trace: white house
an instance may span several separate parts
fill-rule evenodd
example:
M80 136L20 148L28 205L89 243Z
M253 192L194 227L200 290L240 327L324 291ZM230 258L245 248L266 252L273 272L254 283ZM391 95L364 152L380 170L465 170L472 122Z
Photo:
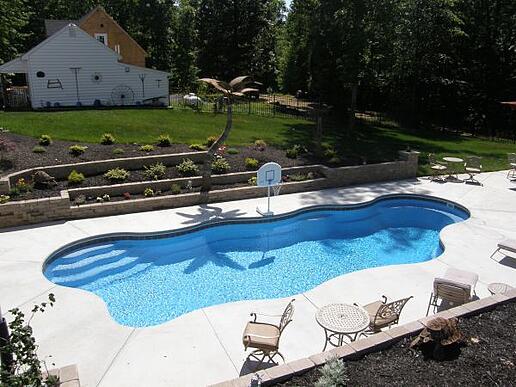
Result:
M26 74L29 97L32 108L37 109L54 107L77 106L116 106L149 105L168 106L169 90L168 73L152 69L121 63L119 54L84 31L74 24L69 24L23 55L0 66L0 74L13 73L22 73Z

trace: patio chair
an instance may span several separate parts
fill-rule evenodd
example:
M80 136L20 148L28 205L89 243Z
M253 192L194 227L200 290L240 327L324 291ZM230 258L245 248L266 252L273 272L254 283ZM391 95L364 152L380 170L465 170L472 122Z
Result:
M431 294L426 315L428 316L431 307L434 306L434 312L439 307L443 306L444 301L452 307L464 304L472 300L472 299L475 294L475 287L478 280L478 274L453 268L448 268L443 277L434 279L433 287L433 291Z
M507 176L507 178L511 179L515 179L516 177L516 153L508 153L508 157L509 169Z
M296 299L292 299L285 309L282 315L269 315L254 313L250 313L253 320L247 323L243 335L243 342L245 350L252 348L256 349L247 358L254 358L259 361L255 368L256 369L264 362L265 358L274 363L273 359L277 354L285 362L283 355L279 351L279 342L282 334L286 326L291 322L294 311L294 307L293 303ZM275 324L257 321L257 315L271 317L281 317L279 324Z
M431 179L432 181L441 180L440 176L444 174L447 170L447 166L443 164L438 162L435 156L435 154L431 153L429 154L428 155L428 160L432 173Z
M476 175L482 172L482 158L477 156L468 156L464 165L465 170L466 172L469 176L470 177L464 181L474 183L481 185L483 184L475 178L475 174Z
M502 242L498 243L497 248L490 257L491 259L495 259L493 258L497 253L501 252L512 253L516 255L516 240L508 239L507 239Z
M390 302L388 302L386 296L382 296L382 300L371 303L364 306L363 307L368 313L370 317L370 324L368 332L375 333L386 327L390 328L393 325L398 323L401 312L406 304L413 296Z

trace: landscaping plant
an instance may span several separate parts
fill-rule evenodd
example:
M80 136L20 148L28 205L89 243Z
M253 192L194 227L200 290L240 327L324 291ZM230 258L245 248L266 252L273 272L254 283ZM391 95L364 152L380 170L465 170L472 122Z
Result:
M217 157L213 162L211 166L212 170L215 174L222 174L227 173L230 169L230 165L228 161L225 158L221 157Z
M321 376L315 384L315 387L343 387L347 385L348 379L346 375L344 362L337 357L334 357L327 362L320 370Z
M145 171L144 174L147 179L152 180L157 180L161 179L165 176L166 172L166 167L163 163L159 162L156 163L148 166L144 166Z
M256 139L258 140L255 140L254 145L255 149L259 150L260 151L265 151L267 145L265 141L260 139Z
M253 158L246 158L245 161L245 165L247 170L257 170L259 165L259 161L257 159Z
M104 177L111 181L116 182L120 182L124 181L129 178L130 174L130 172L122 168L116 167L118 168L111 169L107 171L104 175Z
M100 143L100 144L105 145L111 145L115 143L115 137L110 133L105 133L101 136Z
M46 152L46 148L45 147L40 145L37 145L33 147L32 152L34 153L41 154L39 153L44 153Z
M4 204L6 203L10 200L10 196L6 195L0 195L0 204Z
M71 185L78 185L83 183L85 179L85 178L84 174L80 173L75 170L72 170L69 175L68 178L68 183Z
M155 195L155 193L153 189L149 187L145 188L145 189L143 193L145 197L154 197Z
M149 153L150 152L154 151L154 146L149 144L145 145L142 145L139 149L140 151Z
M208 137L207 138L205 144L207 147L211 147L217 140L217 136L210 136Z
M158 146L163 147L170 147L172 143L170 136L162 134L158 138Z
M23 178L19 178L16 183L15 186L18 191L18 192L22 193L31 192L33 187L32 184L27 181Z
M171 189L170 189L172 194L175 195L180 194L182 191L181 186L178 184L175 183L171 185Z
M115 155L120 155L125 153L124 149L120 148L117 148L113 149L112 153Z
M183 177L189 177L198 175L199 171L199 169L195 163L190 159L185 159L176 167L179 174Z
M192 144L188 147L192 150L198 151L202 151L206 150L206 147L204 145L198 144Z
M227 151L227 153L231 155L235 155L240 153L238 149L234 148L228 148Z
M73 145L69 147L69 152L74 156L79 156L83 154L87 149L89 147L85 146L77 145Z
M46 134L42 134L39 138L38 142L40 146L48 146L52 144L52 140L51 136Z

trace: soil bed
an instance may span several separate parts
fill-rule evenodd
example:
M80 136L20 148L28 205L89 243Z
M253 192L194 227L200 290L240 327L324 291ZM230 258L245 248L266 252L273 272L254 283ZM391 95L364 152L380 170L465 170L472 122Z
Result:
M493 386L516 386L516 303L512 302L480 315L460 320L459 327L465 336L465 344L461 347L459 357L441 362L424 358L421 351L408 349L413 338L406 339L383 351L367 355L359 360L345 362L345 373L348 380L341 385L358 386ZM317 368L277 386L313 386L321 376L320 368Z

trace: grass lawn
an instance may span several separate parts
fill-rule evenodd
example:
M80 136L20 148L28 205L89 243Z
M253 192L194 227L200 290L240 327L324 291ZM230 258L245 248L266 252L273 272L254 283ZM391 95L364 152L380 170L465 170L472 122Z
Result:
M15 133L36 137L46 133L56 139L96 143L102 134L108 132L113 134L120 143L155 143L158 136L164 133L169 134L175 143L203 143L208 136L220 134L225 124L225 116L191 111L125 109L121 110L92 110L57 112L0 112L0 127L6 128ZM341 155L356 158L363 158L370 163L396 159L398 150L409 148L423 152L420 174L427 174L426 153L435 153L438 159L447 156L457 156L463 158L469 155L476 155L483 158L484 171L507 169L507 153L516 152L516 145L509 141L491 141L484 138L464 137L453 134L429 130L412 131L400 128L395 123L387 122L361 121L357 127L354 135L348 138L338 125L332 125L332 129L325 129L325 141L331 143ZM297 144L310 145L315 124L301 119L264 117L253 115L236 115L234 117L234 126L227 144L235 146L251 144L255 139L263 139L268 143L285 148Z

